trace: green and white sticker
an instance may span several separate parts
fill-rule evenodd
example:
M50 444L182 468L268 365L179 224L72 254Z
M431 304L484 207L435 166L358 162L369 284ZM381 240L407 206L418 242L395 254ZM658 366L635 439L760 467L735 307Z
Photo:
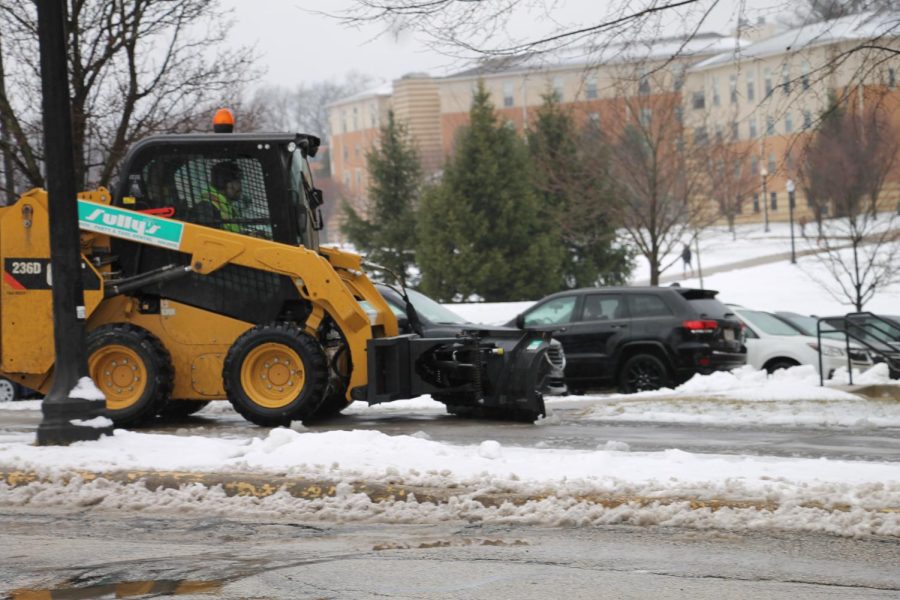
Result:
M543 341L542 339L535 339L528 343L527 350L531 351L536 350L542 345Z
M79 225L81 229L108 235L118 238L130 240L176 250L180 248L184 227L183 223L163 219L155 216L109 206L78 200Z

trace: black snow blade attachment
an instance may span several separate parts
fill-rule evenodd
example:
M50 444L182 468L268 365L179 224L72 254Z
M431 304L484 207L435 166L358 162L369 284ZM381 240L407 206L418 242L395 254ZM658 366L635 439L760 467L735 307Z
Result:
M369 340L368 345L368 387L355 391L354 397L374 404L429 394L435 399L447 405L448 412L456 415L526 421L533 421L546 414L541 390L551 365L546 356L551 338L548 332L510 330L470 330L461 332L457 337L424 338L414 334Z

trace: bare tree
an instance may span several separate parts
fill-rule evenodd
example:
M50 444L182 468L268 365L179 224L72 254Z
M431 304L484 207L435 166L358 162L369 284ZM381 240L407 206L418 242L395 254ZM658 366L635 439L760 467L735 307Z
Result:
M217 0L67 0L67 30L76 176L79 186L110 180L131 143L151 133L183 130L194 125L197 113L207 113L224 99L239 96L243 85L256 77L254 52L249 48L226 47L229 13ZM6 86L0 89L0 107L8 138L1 141L23 182L32 186L43 185L39 103L33 101L40 89L35 2L0 0L0 35L4 41Z
M276 85L266 86L258 90L252 101L254 111L260 115L262 126L275 130L292 131L300 131L314 134L326 140L329 131L328 114L328 106L334 102L360 92L373 85L374 81L371 76L351 70L342 80L328 80L299 85L292 89Z
M572 45L589 46L647 38L649 33L658 34L664 19L670 24L677 20L681 23L679 31L696 31L706 20L711 10L719 4L719 0L642 0L638 2L595 3L593 15L580 15L577 22L563 24L554 16L561 3L557 0L481 0L473 1L441 0L356 0L355 6L337 16L346 24L355 26L362 22L384 23L388 32L395 33L406 30L424 34L433 46L450 54L512 56L545 52ZM512 35L514 20L524 17L529 23L529 36Z
M803 0L793 4L793 9L790 18L786 21L791 25L801 25L831 20L872 10L888 10L894 8L895 0Z
M617 217L639 253L650 263L650 285L658 285L660 275L677 261L681 253L675 250L685 243L692 243L698 232L715 220L715 211L710 210L709 203L698 199L708 197L703 186L708 184L702 169L706 146L709 142L704 131L697 131L688 137L683 130L680 94L671 91L651 92L651 88L664 88L667 84L659 78L651 76L637 83L639 94L626 92L611 103L612 111L605 119L607 136L610 141L610 172L619 194L619 202L614 208Z
M702 192L709 194L707 200L714 202L720 216L726 220L733 239L736 239L735 223L737 215L741 214L745 199L755 191L758 183L758 174L753 172L748 161L753 148L732 138L719 127L708 138L708 143L694 147L698 162L702 165L703 173L707 179Z
M819 214L828 211L836 216L831 219L821 219L818 239L819 251L816 256L828 271L829 279L819 283L839 301L851 304L859 311L879 290L900 278L900 223L895 212L878 213L880 195L889 176L896 166L898 151L898 133L883 105L876 99L853 98L851 103L831 107L804 151L799 176L810 203Z

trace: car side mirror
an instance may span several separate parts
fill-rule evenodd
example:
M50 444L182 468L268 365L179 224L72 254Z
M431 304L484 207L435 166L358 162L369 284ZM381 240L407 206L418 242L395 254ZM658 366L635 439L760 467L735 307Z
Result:
M397 319L398 326L398 330L402 333L403 332L409 331L410 326L409 319L405 316L398 316Z
M516 316L515 322L515 326L519 329L524 329L525 327L525 315L522 313Z

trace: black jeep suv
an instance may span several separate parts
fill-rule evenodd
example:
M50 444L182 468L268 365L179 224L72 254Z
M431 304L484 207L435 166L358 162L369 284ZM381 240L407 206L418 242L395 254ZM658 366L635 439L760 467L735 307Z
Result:
M561 292L548 296L520 315L510 325L553 331L553 337L562 343L566 357L565 379L570 391L577 392L592 388L616 385L626 393L669 387L687 380L696 373L706 374L718 370L728 370L746 364L746 349L742 342L741 323L729 309L715 298L717 291L672 287L624 287L620 288L586 288Z

